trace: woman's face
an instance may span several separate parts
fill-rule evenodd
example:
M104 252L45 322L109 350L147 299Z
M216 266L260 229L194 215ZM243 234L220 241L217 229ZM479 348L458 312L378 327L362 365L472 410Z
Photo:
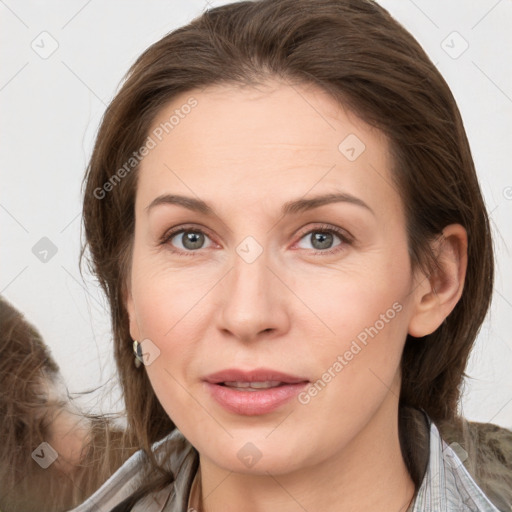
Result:
M136 200L136 223L128 305L131 337L144 341L145 367L159 401L182 433L209 462L230 471L278 474L324 462L334 454L351 449L369 437L394 433L400 384L399 366L405 339L415 314L417 279L410 269L403 204L391 177L391 162L386 137L340 107L326 94L312 86L292 86L271 82L258 89L223 85L181 95L159 113L149 134L148 153L141 163ZM184 196L179 204L170 196ZM218 374L230 370L241 373Z

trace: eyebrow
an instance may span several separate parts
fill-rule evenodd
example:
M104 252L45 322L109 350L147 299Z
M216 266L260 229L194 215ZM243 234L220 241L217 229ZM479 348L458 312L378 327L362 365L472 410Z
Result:
M332 193L315 196L311 198L301 198L287 202L283 206L281 212L283 216L296 214L323 206L328 204L340 202L356 205L366 209L375 215L375 211L363 201L357 197L347 193ZM212 207L204 201L196 198L172 194L164 194L154 199L145 209L148 214L150 210L157 206L165 204L169 204L181 206L187 209L206 215L217 215Z

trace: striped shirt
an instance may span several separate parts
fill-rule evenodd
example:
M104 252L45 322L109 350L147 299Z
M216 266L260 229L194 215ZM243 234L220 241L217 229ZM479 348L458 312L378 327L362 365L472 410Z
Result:
M429 456L427 468L421 485L407 512L502 512L492 504L463 465L464 453L457 454L457 446L447 444L441 437L436 425L426 416L430 431ZM195 508L190 508L189 495L198 465L198 453L177 428L170 435L152 446L158 459L159 448L163 446L170 449L171 456L167 466L176 473L176 480L161 491L153 493L140 500L132 509L133 512L194 512ZM141 485L141 477L145 459L142 450L133 455L90 497L82 504L69 512L110 512L132 494Z

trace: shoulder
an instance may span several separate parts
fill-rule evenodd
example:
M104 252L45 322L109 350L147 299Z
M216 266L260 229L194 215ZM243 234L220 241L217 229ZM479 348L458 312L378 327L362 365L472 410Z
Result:
M490 423L473 422L459 417L456 422L442 422L438 424L439 429L444 440L458 455L468 472L486 495L501 511L512 511L512 430Z
M142 449L135 453L93 494L84 503L68 512L90 512L99 510L110 511L134 493L144 484L151 467L149 459ZM167 436L153 445L152 449L158 462L167 470L175 474L180 472L188 460L194 460L194 449L179 430L175 429Z

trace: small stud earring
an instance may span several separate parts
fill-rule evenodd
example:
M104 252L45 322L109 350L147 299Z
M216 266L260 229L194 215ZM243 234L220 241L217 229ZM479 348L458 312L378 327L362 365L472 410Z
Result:
M133 351L135 355L134 363L136 368L139 368L143 362L143 358L142 347L140 342L134 339L133 344Z

